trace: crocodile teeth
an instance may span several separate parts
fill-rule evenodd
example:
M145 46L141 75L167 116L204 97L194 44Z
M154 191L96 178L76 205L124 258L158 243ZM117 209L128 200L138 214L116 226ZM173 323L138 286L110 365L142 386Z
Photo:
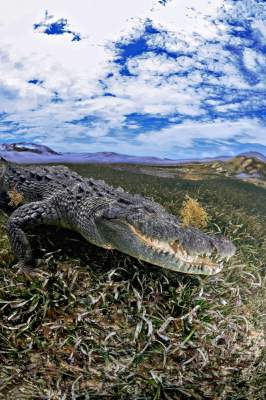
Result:
M168 242L149 237L145 235L136 228L131 225L129 225L130 228L135 236L136 236L149 247L159 255L162 255L170 257L174 260L174 259L180 263L184 264L190 264L192 269L197 270L207 270L211 268L220 268L217 264L222 258L217 254L210 259L211 252L207 252L200 256L198 255L189 255L182 245L176 241Z

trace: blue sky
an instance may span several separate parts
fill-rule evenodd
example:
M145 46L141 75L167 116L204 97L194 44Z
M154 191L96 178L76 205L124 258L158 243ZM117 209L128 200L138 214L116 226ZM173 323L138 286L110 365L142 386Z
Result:
M68 0L22 0L18 3L14 0L0 3L0 142L12 142L21 141L45 144L59 151L112 151L129 154L179 158L231 155L250 150L266 153L266 0L133 0L80 0L76 2Z

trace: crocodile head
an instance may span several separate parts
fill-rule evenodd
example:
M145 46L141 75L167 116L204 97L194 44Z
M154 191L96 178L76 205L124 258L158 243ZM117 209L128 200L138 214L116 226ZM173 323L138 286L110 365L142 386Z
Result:
M95 221L98 233L101 238L104 247L118 250L134 257L162 267L168 269L184 273L210 275L217 273L223 268L223 260L232 256L235 252L235 247L232 242L222 237L210 236L197 229L189 227L183 227L175 216L168 213L165 209L155 202L143 198L139 196L135 196L127 198L122 196L119 200L115 201L99 213Z

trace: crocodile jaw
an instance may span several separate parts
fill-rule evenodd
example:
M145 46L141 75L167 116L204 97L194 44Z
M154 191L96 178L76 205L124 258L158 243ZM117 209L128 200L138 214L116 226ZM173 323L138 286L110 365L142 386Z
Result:
M144 234L132 225L128 224L129 227L133 234L146 246L150 248L151 252L153 252L152 256L144 260L168 269L178 272L193 274L212 275L221 271L223 267L222 258L217 256L218 255L211 257L210 253L203 255L190 255L178 241L174 241L168 242L149 237Z

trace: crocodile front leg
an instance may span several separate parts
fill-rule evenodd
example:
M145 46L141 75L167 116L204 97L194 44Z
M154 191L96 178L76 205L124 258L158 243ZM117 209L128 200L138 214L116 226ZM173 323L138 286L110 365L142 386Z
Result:
M18 260L16 266L23 270L31 269L35 263L32 255L32 251L25 229L32 226L41 224L50 225L59 225L59 218L52 201L47 200L43 201L33 202L22 206L14 211L7 222L7 231L12 249Z

